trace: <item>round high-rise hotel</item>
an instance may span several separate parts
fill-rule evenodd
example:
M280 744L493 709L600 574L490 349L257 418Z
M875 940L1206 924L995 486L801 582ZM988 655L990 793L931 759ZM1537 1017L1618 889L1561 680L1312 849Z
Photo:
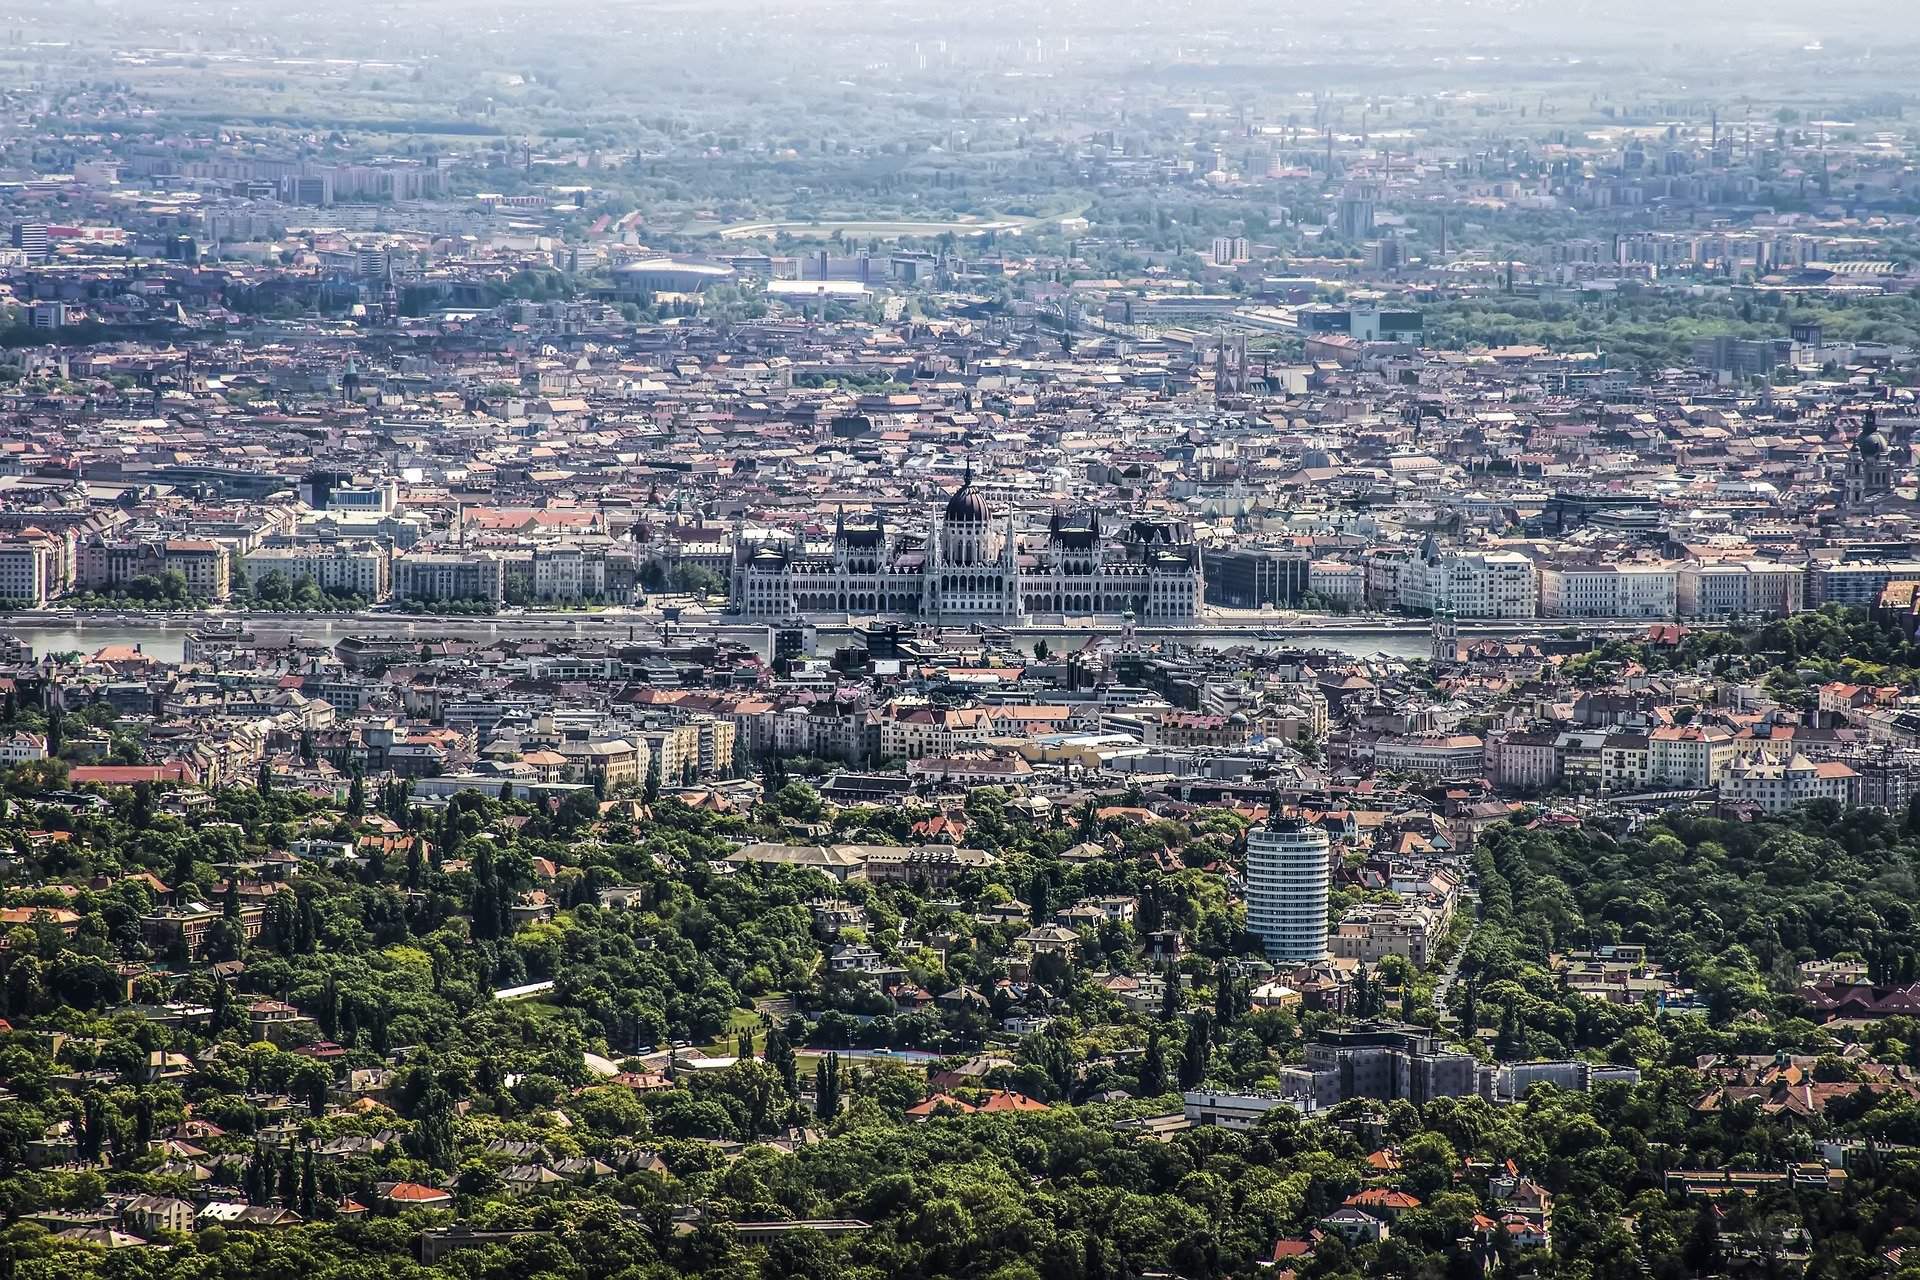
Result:
M1328 956L1327 944L1330 873L1330 840L1325 830L1302 819L1278 815L1247 832L1247 917L1249 930L1261 938L1270 961L1305 964Z

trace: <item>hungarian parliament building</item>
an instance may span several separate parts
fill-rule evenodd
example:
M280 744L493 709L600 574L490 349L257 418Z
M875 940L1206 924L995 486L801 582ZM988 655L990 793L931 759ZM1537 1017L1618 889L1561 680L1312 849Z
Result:
M1132 614L1141 621L1191 620L1200 614L1204 585L1201 553L1186 522L1136 519L1105 528L1097 511L1053 516L1043 539L1023 547L1010 514L997 521L969 473L925 534L888 529L883 517L853 526L838 518L830 550L809 550L789 538L754 539L738 533L734 539L730 587L730 611L743 617L776 620L816 614L905 617L925 621L984 621L1015 624L1038 615L1084 616Z

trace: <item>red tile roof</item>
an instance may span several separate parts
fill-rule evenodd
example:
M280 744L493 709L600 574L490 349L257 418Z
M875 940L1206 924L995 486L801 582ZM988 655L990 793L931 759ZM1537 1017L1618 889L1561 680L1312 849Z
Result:
M72 767L69 772L69 782L73 785L131 786L141 782L185 782L189 780L185 764L163 765L85 765Z
M385 1197L391 1201L417 1203L432 1203L451 1198L451 1193L445 1190L410 1182L397 1182L385 1191Z

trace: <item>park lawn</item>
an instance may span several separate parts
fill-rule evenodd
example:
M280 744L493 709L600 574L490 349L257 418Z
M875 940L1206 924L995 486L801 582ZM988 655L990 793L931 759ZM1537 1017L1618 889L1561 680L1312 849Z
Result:
M734 1056L738 1051L738 1039L743 1032L753 1036L753 1047L756 1055L764 1051L766 1032L761 1022L761 1014L750 1008L738 1008L732 1012L725 1031L715 1040L696 1047L702 1055L713 1057Z

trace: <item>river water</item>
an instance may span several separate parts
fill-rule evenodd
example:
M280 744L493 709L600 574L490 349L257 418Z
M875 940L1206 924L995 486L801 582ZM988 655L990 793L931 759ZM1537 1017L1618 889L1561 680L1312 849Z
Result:
M645 641L657 639L655 627L595 622L585 615L581 620L531 625L521 618L455 618L430 620L273 618L265 616L249 620L249 631L264 641L281 642L293 638L328 644L350 635L405 635L423 640L451 638L484 639L518 635L560 638L572 635L608 639L633 638ZM93 624L80 620L9 623L0 617L0 633L15 635L31 646L36 657L65 652L91 654L107 646L132 646L162 662L180 662L191 626L172 621L130 622L121 617ZM1182 637L1180 642L1221 648L1242 645L1265 650L1304 648L1331 650L1364 657L1380 655L1405 659L1427 656L1430 641L1425 629L1355 634L1333 630L1300 632L1285 639L1260 640L1247 633L1223 633L1208 638ZM1055 653L1084 644L1089 632L1056 629L1012 630L1012 639L1026 649L1043 640ZM725 629L725 635L767 654L767 628L742 625ZM848 632L823 625L819 630L822 651L841 643Z

